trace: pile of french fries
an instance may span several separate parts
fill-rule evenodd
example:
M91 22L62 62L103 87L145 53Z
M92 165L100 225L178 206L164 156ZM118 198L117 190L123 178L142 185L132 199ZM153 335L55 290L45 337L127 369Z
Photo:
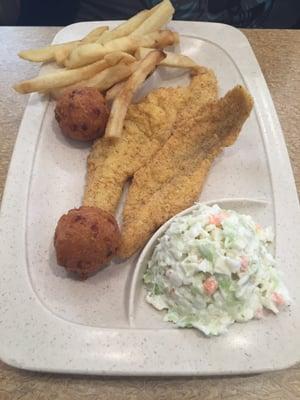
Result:
M94 87L106 94L106 99L112 102L111 111L105 134L108 137L120 137L127 110L137 89L143 82L155 69L157 65L162 65L172 67L195 69L199 67L193 60L186 56L162 50L179 42L179 35L175 32L161 28L173 18L174 10L170 0L164 0L150 10L143 10L122 24L111 30L106 26L97 27L80 40L20 52L19 56L24 59L35 62L56 62L61 68L53 72L20 82L13 87L16 91L23 94L38 92L49 94L56 99L62 96L66 91L80 87Z

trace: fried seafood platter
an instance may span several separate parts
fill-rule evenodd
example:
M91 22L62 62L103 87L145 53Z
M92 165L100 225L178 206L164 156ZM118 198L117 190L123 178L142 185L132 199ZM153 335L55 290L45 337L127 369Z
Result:
M299 359L296 349L300 322L298 270L295 261L300 258L297 243L299 206L283 136L272 100L250 44L239 30L223 24L173 20L175 2L164 0L151 9L143 10L126 21L85 22L67 26L58 32L52 44L38 49L20 50L21 63L42 63L40 73L14 84L15 97L31 93L20 129L2 202L1 217L2 264L5 269L2 280L3 340L1 359L15 366L32 370L101 375L200 375L263 372L290 366ZM281 334L284 326L289 340Z
M252 97L245 87L237 84L221 96L219 92L218 80L213 70L177 50L180 45L180 33L166 28L166 23L172 19L174 9L169 0L164 0L152 9L143 11L112 30L105 26L98 26L80 40L20 52L20 57L35 62L55 62L60 69L16 84L14 88L20 93L40 92L51 96L55 102L55 123L62 135L73 143L84 142L90 146L87 162L85 182L81 204L66 212L59 220L55 229L54 242L57 263L71 273L85 279L107 266L111 260L125 260L139 252L159 227L176 214L194 204L198 199L205 184L206 178L216 159L222 156L223 149L234 145L253 107ZM162 69L166 75L185 76L185 84L162 85L156 84L155 77ZM145 89L152 79L151 90ZM118 208L120 214L117 222L116 215Z

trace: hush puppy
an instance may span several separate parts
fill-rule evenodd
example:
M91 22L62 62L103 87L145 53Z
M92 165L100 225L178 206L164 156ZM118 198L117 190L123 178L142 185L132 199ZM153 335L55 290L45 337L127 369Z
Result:
M58 99L55 110L55 117L64 135L70 138L81 141L90 141L102 136L104 134L109 114L104 98L100 92L95 88L84 87L67 91L62 97Z
M55 232L54 241L54 245L56 252L57 263L65 268L69 272L77 273L81 279L85 279L91 274L97 271L110 261L117 251L120 241L120 233L118 225L114 217L110 214L98 208L94 207L83 206L77 209L73 209L59 219Z

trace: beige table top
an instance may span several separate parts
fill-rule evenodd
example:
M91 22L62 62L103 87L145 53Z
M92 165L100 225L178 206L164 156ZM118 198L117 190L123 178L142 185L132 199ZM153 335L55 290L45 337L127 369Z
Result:
M99 399L173 399L195 399L199 400L222 399L240 400L249 399L300 399L300 365L284 371L244 377L200 378L126 378L76 377L27 372L11 368L0 362L0 400L37 400L51 399L56 400ZM266 30L244 30L253 48L269 86L285 136L295 176L298 192L300 194L300 135L299 131L300 121L300 31ZM50 42L58 29L54 27L32 28L14 27L8 28L0 27L0 45L1 51L0 66L0 193L2 194L8 167L18 129L27 100L26 96L17 95L10 87L16 81L34 76L38 70L37 66L18 59L16 54L19 49L42 46Z

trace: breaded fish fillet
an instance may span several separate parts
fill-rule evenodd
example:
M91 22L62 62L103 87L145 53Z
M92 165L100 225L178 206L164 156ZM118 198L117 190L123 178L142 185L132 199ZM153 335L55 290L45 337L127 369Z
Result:
M195 103L187 106L178 116L172 134L164 145L148 163L136 172L129 190L123 214L123 221L121 245L119 255L123 258L129 257L136 251L142 247L156 229L172 216L190 206L197 200L206 176L213 160L221 151L223 147L228 146L234 143L245 121L251 112L253 101L249 93L242 86L237 86L227 94L224 98L201 107Z
M200 68L197 74L193 77L189 86L176 88L161 88L153 91L143 100L137 104L133 104L129 107L125 121L122 137L116 142L111 142L104 138L98 139L93 146L88 159L87 181L83 203L87 206L95 206L113 214L115 213L125 182L140 168L159 150L171 134L173 125L177 115L186 105L196 103L201 106L217 98L217 81L213 72L204 68Z

